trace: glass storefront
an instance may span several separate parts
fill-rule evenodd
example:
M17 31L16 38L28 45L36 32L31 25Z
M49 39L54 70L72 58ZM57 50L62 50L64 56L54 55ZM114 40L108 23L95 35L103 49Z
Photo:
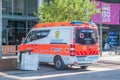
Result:
M108 29L103 29L102 36L102 44L103 50L104 50L106 42L107 44L108 42L109 46L119 46L120 44L120 26L118 25L108 25L103 27L108 27Z
M3 42L4 40L3 44L13 45L18 44L20 44L22 40L22 38L26 36L26 31L27 29L28 33L31 28L32 26L33 28L33 24L34 25L38 22L34 21L29 21L28 24L28 28L24 27L26 26L26 21L18 20L5 20L7 21L9 26L6 26L3 30ZM7 31L8 29L8 33ZM7 40L8 38L8 42Z
M34 24L35 25L37 22L37 18L35 18L34 13L35 12L37 12L37 9L38 5L37 4L38 0L2 0L2 12L3 16L2 23L3 24L2 27L2 36L3 40L2 40L4 45L8 44L9 45L13 45L20 44L22 40L22 38L26 36L26 35Z

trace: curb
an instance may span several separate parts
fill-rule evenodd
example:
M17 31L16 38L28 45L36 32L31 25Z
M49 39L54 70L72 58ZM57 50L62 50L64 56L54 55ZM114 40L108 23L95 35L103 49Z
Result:
M100 63L111 64L120 65L120 61L115 61L105 60L101 60L97 62Z
M7 71L16 70L17 68L17 59L15 58L8 58L6 59L1 59L0 62L0 71Z

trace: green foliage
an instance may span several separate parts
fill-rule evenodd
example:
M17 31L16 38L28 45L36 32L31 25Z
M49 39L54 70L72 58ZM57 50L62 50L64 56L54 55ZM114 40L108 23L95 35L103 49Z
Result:
M38 13L35 13L36 17L38 17L39 18L41 22L54 22L69 21L89 21L91 20L91 16L94 14L99 12L100 11L96 8L97 4L94 2L89 1L91 0L54 0L53 2L53 0L49 2L49 5L48 3L44 3L38 10Z

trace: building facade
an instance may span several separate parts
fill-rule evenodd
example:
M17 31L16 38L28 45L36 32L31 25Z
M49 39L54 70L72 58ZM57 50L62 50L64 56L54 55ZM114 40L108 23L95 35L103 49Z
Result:
M92 20L99 25L100 25L100 28L102 25L102 43L103 47L102 45L103 49L104 49L105 44L108 43L109 43L110 46L119 46L120 44L120 4L115 2L113 2L115 3L109 2L113 0L109 0L107 3L107 0L97 0L99 5L98 4L98 8L102 9L101 10L101 13L100 13L93 15Z
M34 12L37 12L38 6L39 8L42 3L43 5L43 2L48 2L48 4L50 0L2 0L2 40L3 44L7 44L9 45L13 44L13 45L17 43L19 44L22 40L22 38L26 36L27 32L28 33L32 26L36 24L37 22L38 24L38 19L34 16ZM104 21L108 20L108 24L106 21L104 24L102 20L102 23L101 23L103 28L102 34L103 32L102 39L103 47L106 42L112 42L116 44L120 44L120 23L119 19L120 15L119 15L120 13L119 13L120 8L118 7L120 6L118 2L117 4L117 1L119 2L119 0L96 0L97 1L103 2L104 9L108 9L109 10L104 10L104 12L108 12L108 15L103 15L103 17ZM111 37L110 32L111 34L111 32L115 34L113 35L118 35L118 38L114 39L110 39ZM97 16L96 20L97 19L99 19L98 22L101 22L100 20L101 18ZM113 22L111 17L110 19L110 16L114 16L113 17L114 19ZM118 6L117 8L113 8L113 6L109 6L111 5L114 5L114 7ZM110 15L109 14L110 11L113 11ZM114 15L112 15L116 13L118 15ZM100 23L95 22L99 25ZM110 20L111 19L111 22L109 22ZM114 2L114 4L111 3ZM116 16L116 18L114 18L114 17ZM111 36L114 37L116 36ZM114 40L112 41L109 40ZM114 11L112 10L116 10ZM117 10L118 12L116 12ZM105 8L106 7L108 8ZM117 22L114 22L115 21Z
M12 45L17 44L15 43L20 43L22 41L22 37L25 37L27 33L28 33L32 26L36 24L37 22L38 24L38 19L34 16L34 12L37 12L38 7L43 3L43 0L2 0L2 40L3 44Z

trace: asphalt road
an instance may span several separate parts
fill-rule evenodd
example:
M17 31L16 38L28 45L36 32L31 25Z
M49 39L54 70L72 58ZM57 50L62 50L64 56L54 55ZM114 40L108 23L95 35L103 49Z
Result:
M105 63L96 63L95 65L88 67L88 69L86 70L82 70L78 68L80 67L75 67L69 68L65 70L61 71L56 70L54 67L54 66L46 64L40 64L40 70L36 71L24 71L18 70L14 71L0 72L0 80L120 80L120 66L119 64Z

